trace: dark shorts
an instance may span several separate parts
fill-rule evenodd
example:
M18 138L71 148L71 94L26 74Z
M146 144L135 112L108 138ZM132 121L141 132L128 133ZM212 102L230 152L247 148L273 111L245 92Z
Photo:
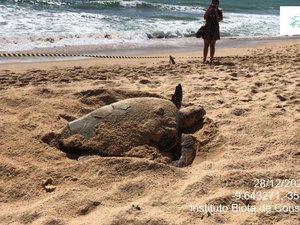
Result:
M203 39L210 40L220 40L220 34L219 25L217 24L218 25L213 25L206 27L203 37Z

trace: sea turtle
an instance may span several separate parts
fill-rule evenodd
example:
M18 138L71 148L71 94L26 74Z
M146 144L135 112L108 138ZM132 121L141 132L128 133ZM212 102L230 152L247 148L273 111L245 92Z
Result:
M61 149L67 152L83 154L88 153L98 154L104 156L124 156L147 157L155 160L160 155L173 165L179 167L187 166L193 162L196 152L194 145L194 140L190 134L181 134L184 129L192 127L202 119L206 112L202 106L194 106L185 108L180 110L182 98L182 88L180 84L176 87L175 93L170 100L153 97L139 97L122 100L100 108L80 118L70 122L64 127L59 135L59 144Z

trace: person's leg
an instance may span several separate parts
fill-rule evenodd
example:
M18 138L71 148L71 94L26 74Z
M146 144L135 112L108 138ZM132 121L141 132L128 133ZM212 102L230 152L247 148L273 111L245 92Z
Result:
M207 54L208 54L208 50L210 43L211 42L207 39L204 39L204 43L203 54L203 62L206 62Z
M210 46L210 60L212 63L214 56L215 52L215 48L216 40L211 40L209 44Z

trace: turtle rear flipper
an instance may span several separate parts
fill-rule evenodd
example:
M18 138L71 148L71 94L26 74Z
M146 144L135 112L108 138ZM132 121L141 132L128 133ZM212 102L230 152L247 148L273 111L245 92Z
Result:
M187 134L182 134L181 147L181 155L180 159L171 162L171 166L172 165L176 167L184 167L189 165L192 164L193 161L196 155L195 142L192 136Z
M171 100L175 105L178 109L180 109L182 101L182 88L181 84L178 84L176 87L175 92L172 97Z

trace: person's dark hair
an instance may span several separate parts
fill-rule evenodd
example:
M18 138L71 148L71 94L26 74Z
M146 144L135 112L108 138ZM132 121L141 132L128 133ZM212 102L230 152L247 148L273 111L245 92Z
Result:
M219 4L219 0L212 0L212 5L214 1L215 2L216 2L218 6Z

